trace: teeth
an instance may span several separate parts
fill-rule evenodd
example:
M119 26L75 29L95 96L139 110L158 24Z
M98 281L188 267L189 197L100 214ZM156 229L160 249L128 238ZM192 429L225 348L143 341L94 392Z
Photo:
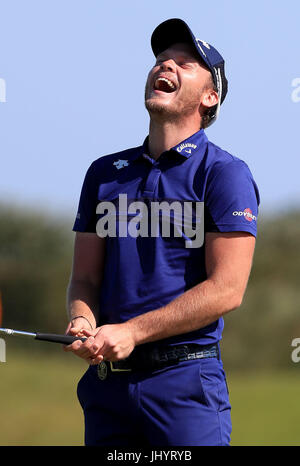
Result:
M158 78L157 81L164 81L169 85L171 89L175 89L175 86L169 79L161 77L162 78Z

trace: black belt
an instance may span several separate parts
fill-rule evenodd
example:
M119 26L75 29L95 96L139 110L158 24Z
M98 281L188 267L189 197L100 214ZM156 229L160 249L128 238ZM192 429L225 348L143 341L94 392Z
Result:
M184 345L180 345L164 347L155 347L149 348L141 347L136 347L129 357L123 360L113 362L103 361L97 366L98 377L103 381L107 376L108 371L113 373L118 372L131 372L147 370L155 370L180 363L179 362L190 360L216 357L216 358L220 359L219 350L219 346L216 344L203 346L195 344L188 344Z

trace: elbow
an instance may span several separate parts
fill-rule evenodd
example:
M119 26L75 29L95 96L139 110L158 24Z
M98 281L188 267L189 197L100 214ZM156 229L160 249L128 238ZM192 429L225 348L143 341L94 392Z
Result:
M231 297L231 299L229 299L229 308L227 312L232 311L237 309L241 306L243 301L244 293L239 292L235 290L232 294Z
M243 297L241 296L237 296L237 298L236 296L234 301L233 299L232 310L236 310L237 309L241 306L243 301Z
M223 312L221 312L222 315L237 309L242 305L244 294L239 291L235 290L231 290L231 292L230 293L226 293L226 296L224 296L223 303L225 304L223 307Z

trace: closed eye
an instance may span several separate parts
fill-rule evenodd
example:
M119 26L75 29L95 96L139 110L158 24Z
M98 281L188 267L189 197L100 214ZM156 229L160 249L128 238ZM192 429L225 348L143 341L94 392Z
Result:
M195 68L193 67L197 66L198 62L189 60L179 60L175 63L182 68Z
M176 65L184 69L187 69L196 67L198 64L198 62L193 60L188 60L176 59L174 60L176 64ZM163 58L159 58L161 59L157 59L155 63L155 66L159 66L167 59Z
M183 64L179 64L177 65L184 69L187 69L192 68L192 65L188 63L181 63Z

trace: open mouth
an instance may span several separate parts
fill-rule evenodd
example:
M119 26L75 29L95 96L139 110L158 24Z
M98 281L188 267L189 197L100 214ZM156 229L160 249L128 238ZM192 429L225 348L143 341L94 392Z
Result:
M169 79L164 77L160 77L156 79L154 83L154 90L157 90L163 92L170 93L174 92L177 88L177 87L174 82L173 82Z

